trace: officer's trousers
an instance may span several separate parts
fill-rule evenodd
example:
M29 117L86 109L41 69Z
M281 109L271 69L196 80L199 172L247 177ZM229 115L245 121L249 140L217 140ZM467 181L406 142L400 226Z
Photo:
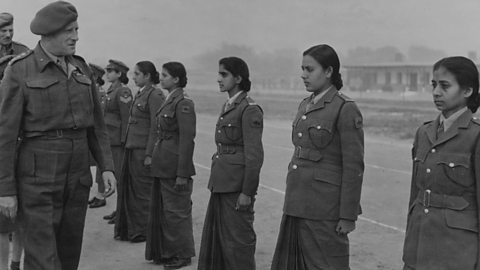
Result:
M92 179L89 167L89 153L86 135L75 139L63 138L47 139L43 137L39 138L25 139L20 146L17 169L19 208L19 217L22 219L25 233L25 249L24 270L74 270L78 267L81 250L88 197Z
M148 218L146 251L145 255L147 260L157 260L175 258L190 258L195 256L192 219L192 204L191 197L193 185L191 180L189 180L185 191L178 191L174 189L175 183L175 179L159 179L157 178L153 184L149 220Z
M256 269L255 262L256 236L253 226L254 219L253 202L250 208L245 211L238 211L235 209L237 200L240 193L237 192L233 193L211 193L211 195L206 215L202 237L199 259L198 270L252 270Z

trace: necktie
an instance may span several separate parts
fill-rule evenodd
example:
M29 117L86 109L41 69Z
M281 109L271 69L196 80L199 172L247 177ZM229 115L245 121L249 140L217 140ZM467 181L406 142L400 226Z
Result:
M227 101L225 104L224 108L224 112L225 112L230 108L231 104Z
M308 102L306 107L306 111L309 111L311 107L315 104L314 101L314 97L312 97L309 102Z
M444 124L445 123L441 122L437 130L437 140L444 132Z

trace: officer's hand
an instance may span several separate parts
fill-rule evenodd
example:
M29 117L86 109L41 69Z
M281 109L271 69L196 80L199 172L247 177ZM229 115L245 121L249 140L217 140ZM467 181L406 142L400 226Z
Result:
M152 160L150 156L146 156L144 160L144 166L148 169L150 169L152 162Z
M17 197L15 196L8 196L4 197L0 197L0 213L4 215L4 216L8 218L15 219L17 214Z
M174 188L174 189L178 191L185 191L187 188L188 180L190 179L182 177L178 177L176 178L176 182Z
M356 226L355 221L340 219L336 228L336 230L337 234L341 235L345 235L355 230Z
M102 173L103 182L104 180L105 191L102 195L106 198L110 196L115 192L116 184L116 179L112 171L106 171Z
M252 198L249 196L242 193L241 192L237 200L236 206L236 210L239 211L244 211L248 210L252 202Z

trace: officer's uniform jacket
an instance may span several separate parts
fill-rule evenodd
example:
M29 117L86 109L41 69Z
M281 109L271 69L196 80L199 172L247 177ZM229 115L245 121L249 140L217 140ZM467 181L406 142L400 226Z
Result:
M248 196L252 196L256 194L258 188L260 171L263 163L264 155L262 142L263 122L263 110L244 92L238 96L230 107L226 110L223 108L216 125L215 132L215 142L217 146L217 152L213 155L211 169L211 173L208 186L211 191L215 193L222 193L241 192Z
M19 55L28 51L30 51L28 47L20 43L13 41L12 42L9 46L3 47L3 45L0 49L0 80L2 79L4 71L7 66L8 63L14 56Z
M105 124L109 135L111 145L116 146L123 145L125 142L127 128L131 105L133 100L131 90L127 87L123 86L120 82L116 82L109 87L105 94L101 96L101 102L104 113Z
M307 105L313 97L306 98L301 103L297 114L293 122L292 135L292 141L295 148L294 153L288 168L287 183L284 208L284 213L288 215L315 220L336 220L340 219L355 220L360 212L360 198L364 167L364 141L362 115L353 101L332 87L318 102L314 104L307 110Z
M68 76L62 69L57 66L38 44L34 50L13 59L7 68L0 87L2 98L0 105L0 163L4 164L0 168L0 196L16 195L15 162L16 142L21 132L30 136L40 135L46 132L61 130L77 130L86 129L89 148L101 171L113 171L113 163L97 89L88 66L80 56L67 56L66 60L73 69Z
M179 177L189 178L195 174L195 169L193 161L194 144L194 140L196 133L196 116L193 102L186 94L182 88L174 90L165 102L156 113L157 118L156 123L157 128L155 136L158 138L153 152L151 172L153 176L163 179L174 179L178 176Z
M434 121L427 122L418 129L412 150L413 168L407 227L403 259L406 264L418 270L427 269L480 269L479 258L479 209L478 202L480 178L480 121L473 118L469 109L461 115L445 132L437 137L437 130L439 126L439 117Z
M156 129L156 113L165 100L165 97L162 91L151 85L146 85L142 91L137 93L132 103L130 110L130 115L126 138L125 147L128 149L145 149L145 156L152 156L153 147L156 140L156 136L154 136Z

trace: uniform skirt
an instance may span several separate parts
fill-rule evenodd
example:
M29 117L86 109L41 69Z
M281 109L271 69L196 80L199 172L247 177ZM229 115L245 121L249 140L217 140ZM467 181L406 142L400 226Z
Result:
M185 191L178 191L174 189L175 183L175 179L156 179L153 184L149 219L147 229L147 237L145 259L157 261L176 257L179 258L190 258L195 256L192 220L192 203L191 198L193 183L189 180Z
M132 240L138 237L146 237L146 230L149 212L149 208L151 195L151 190L154 179L150 174L150 170L146 168L143 164L145 156L145 149L126 149L124 161L122 167L122 171L118 194L117 217L115 227L115 237L119 237L121 241Z
M326 270L349 270L349 241L347 235L338 235L335 230L338 222L334 221L312 220L286 215L283 215L277 244L271 268L273 270L315 270L319 269Z
M244 211L238 211L235 209L239 193L211 193L211 195L206 215L203 232L198 266L198 270L252 270L256 269L255 263L256 235L253 228L254 216L254 201L248 210Z

